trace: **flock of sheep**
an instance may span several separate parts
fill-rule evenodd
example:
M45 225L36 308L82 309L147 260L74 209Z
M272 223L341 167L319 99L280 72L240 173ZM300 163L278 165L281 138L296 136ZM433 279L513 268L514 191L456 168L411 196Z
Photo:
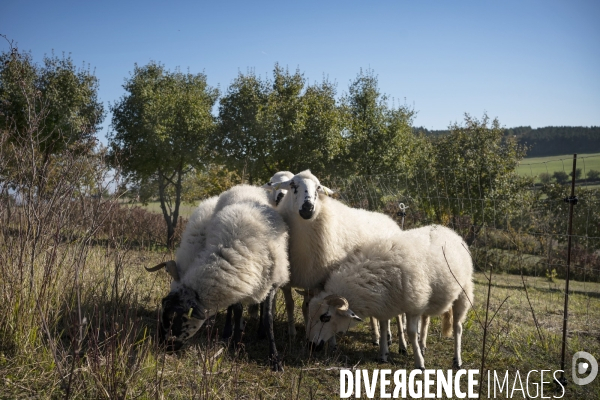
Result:
M400 352L406 352L400 314L406 314L406 332L415 357L415 368L424 369L424 355L430 316L442 315L442 334L454 337L454 367L461 368L462 323L473 300L472 261L467 247L459 235L447 228L435 225L404 231L390 218L383 214L349 207L329 196L332 192L307 170L295 175L289 172L279 172L263 187L240 185L201 203L188 222L175 259L146 270L153 271L165 268L173 279L170 293L162 300L161 337L169 350L178 350L198 331L205 321L222 308L228 307L224 336L233 335L233 343L239 343L243 330L241 317L243 304L260 304L259 336L267 336L269 340L269 360L273 371L282 371L282 365L276 349L273 328L273 309L275 292L281 288L285 298L290 336L296 336L292 288L299 288L304 299L302 308L308 342L318 351L327 340L335 346L335 333L346 331L366 317L371 317L374 339L380 343L380 361L387 361L391 341L390 320L398 316Z

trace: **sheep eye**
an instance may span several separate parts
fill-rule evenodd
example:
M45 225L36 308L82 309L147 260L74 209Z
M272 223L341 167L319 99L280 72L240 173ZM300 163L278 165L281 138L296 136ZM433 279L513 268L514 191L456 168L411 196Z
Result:
M331 316L326 313L325 313L320 316L320 321L324 323L329 322L331 318Z

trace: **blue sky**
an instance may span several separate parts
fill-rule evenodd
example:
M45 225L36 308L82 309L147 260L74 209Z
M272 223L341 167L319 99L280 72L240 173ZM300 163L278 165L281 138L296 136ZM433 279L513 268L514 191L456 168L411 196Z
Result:
M276 62L291 69L299 68L310 81L320 80L325 76L338 84L338 94L343 93L360 70L370 68L378 75L381 90L400 102L412 106L418 112L414 125L444 130L450 123L461 120L465 111L478 117L486 112L507 127L530 125L534 127L553 125L589 126L600 123L600 1L378 1L230 2L52 1L22 1L4 0L0 14L0 32L15 40L21 50L31 50L35 59L40 61L45 53L70 53L77 65L90 64L100 81L100 99L107 104L123 96L122 84L136 63L143 65L152 60L162 62L170 69L177 67L207 74L209 83L224 91L239 72L251 68L261 75L270 75ZM100 136L105 137L111 120L108 115ZM0 51L8 50L8 44L0 42Z

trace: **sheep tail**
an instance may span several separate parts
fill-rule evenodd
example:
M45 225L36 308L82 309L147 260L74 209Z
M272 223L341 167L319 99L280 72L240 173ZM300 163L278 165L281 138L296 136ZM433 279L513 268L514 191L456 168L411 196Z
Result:
M452 337L453 331L453 312L452 307L442 315L442 333L443 337Z

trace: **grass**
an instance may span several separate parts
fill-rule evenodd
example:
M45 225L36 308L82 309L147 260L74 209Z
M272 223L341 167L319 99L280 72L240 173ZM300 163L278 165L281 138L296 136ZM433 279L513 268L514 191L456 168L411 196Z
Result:
M162 211L160 207L160 201L154 201L147 204L137 203L132 203L132 206L140 206L148 211L162 215ZM199 201L194 204L185 203L181 203L179 212L181 217L185 218L189 218L197 206Z
M568 174L572 171L572 166L573 154L565 154L567 155L541 157L527 158L523 159L517 168L517 172L522 176L537 177L542 173L548 173L551 175L555 172L562 171ZM581 180L586 177L588 171L593 170L600 171L600 153L595 153L591 154L578 154L577 159L577 167L582 170Z
M235 352L219 339L219 329L223 326L224 315L219 313L213 326L203 328L186 349L178 354L165 354L155 342L157 308L169 289L169 279L166 273L149 274L141 267L151 265L171 256L162 252L129 250L125 252L97 247L89 251L81 285L81 307L88 321L86 338L81 357L69 350L75 332L69 307L56 310L50 337L44 337L41 329L22 330L16 348L0 353L0 398L30 397L43 398L63 397L70 378L70 397L75 398L107 398L322 399L339 398L339 368L381 369L413 369L412 350L408 356L398 355L396 338L389 364L377 363L378 348L370 344L369 324L363 323L338 339L338 349L311 354L303 343L304 329L301 322L300 299L296 298L298 338L288 340L282 296L278 296L275 329L278 349L283 358L285 373L270 373L267 358L268 342L256 340L257 321L249 319L246 327L243 351ZM543 336L538 335L520 275L495 275L491 295L491 310L495 310L507 298L488 331L487 368L500 371L524 372L534 369L559 369L560 358L563 294L564 281L525 277L529 297ZM575 293L570 296L569 343L567 359L567 376L570 381L571 356L575 351L584 350L600 358L600 284L572 282ZM483 319L487 284L484 274L475 273L475 309L468 314L463 337L463 359L465 369L478 369L481 361L482 330L477 319ZM427 368L448 370L452 366L453 340L441 338L440 319L433 317L425 360ZM584 388L570 384L565 399L597 398L600 393L600 378ZM68 297L71 287L66 276L51 298ZM122 267L119 278L115 281L113 271L118 262ZM27 318L35 318L35 310L26 310ZM546 384L545 395L551 391L551 384ZM53 353L52 340L57 350Z

